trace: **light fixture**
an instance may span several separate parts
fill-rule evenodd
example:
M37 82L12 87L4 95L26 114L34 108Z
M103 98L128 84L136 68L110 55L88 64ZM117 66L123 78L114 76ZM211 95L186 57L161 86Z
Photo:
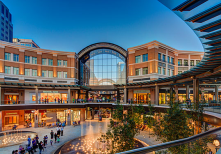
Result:
M221 145L220 144L219 140L215 139L213 142L213 144L214 144L216 148L216 153L219 148L217 147Z

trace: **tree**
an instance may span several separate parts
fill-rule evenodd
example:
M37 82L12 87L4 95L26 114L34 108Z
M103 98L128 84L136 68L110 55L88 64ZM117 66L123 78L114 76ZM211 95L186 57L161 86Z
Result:
M143 122L143 118L142 114L144 113L144 109L142 105L130 105L125 112L124 107L118 103L116 107L113 111L113 116L111 120L110 119L110 124L107 133L100 138L99 140L101 140L106 143L109 151L109 153L115 153L130 150L134 148L134 144L135 144L134 138L140 131L140 127ZM103 139L101 138L105 138L105 142Z

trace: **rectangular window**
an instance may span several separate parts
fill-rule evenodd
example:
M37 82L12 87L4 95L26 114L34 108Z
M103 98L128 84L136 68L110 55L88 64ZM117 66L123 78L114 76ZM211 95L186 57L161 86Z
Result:
M13 54L13 61L18 62L19 62L19 55L17 54Z
M18 67L14 67L13 70L13 74L15 75L19 75L19 68Z
M42 65L46 65L46 63L47 59L43 58L42 59Z
M168 55L167 62L170 63L170 57Z
M0 13L4 14L4 9L5 9L3 5L2 6L2 12Z
M163 68L163 75L167 74L165 72L165 68Z
M135 69L135 75L140 75L140 69Z
M12 21L12 17L10 13L9 14L9 21L11 22Z
M182 59L178 59L178 66L182 66Z
M188 66L188 60L184 60L184 66Z
M190 66L194 66L194 60L191 60L190 62Z
M178 71L178 74L181 74L182 72L183 71Z
M11 67L9 66L5 66L5 74L11 74Z
M172 70L171 74L173 77L174 73L174 70Z
M67 61L63 61L63 66L66 67L67 67Z
M53 66L53 59L49 59L48 61L49 65L48 63L49 66Z
M161 61L161 53L158 53L158 60Z
M30 56L25 56L25 63L30 63Z
M148 74L148 67L144 68L143 69L143 75Z
M37 70L33 69L32 72L32 76L37 76Z
M201 60L196 60L196 66L200 61Z
M143 57L143 62L149 61L148 60L148 54L144 54Z
M57 76L58 78L62 78L62 72L57 72Z
M11 53L5 53L5 60L7 60L11 61Z
M8 13L9 13L7 9L6 10L6 17L9 18Z
M37 64L37 57L32 57L32 64Z
M166 56L164 54L163 56L163 60L162 58L163 62L167 61L165 60Z
M30 69L25 69L25 76L30 76Z
M140 63L141 61L141 56L136 56L135 59L135 63Z
M64 79L65 78L67 78L67 72L63 72Z
M57 60L57 66L62 66L62 60Z
M174 64L174 58L171 58L171 64Z
M170 76L170 69L168 69L167 75Z
M48 71L48 77L52 78L53 76L53 71Z
M161 74L161 67L158 67L158 74Z
M43 70L42 73L42 77L47 77L47 71Z

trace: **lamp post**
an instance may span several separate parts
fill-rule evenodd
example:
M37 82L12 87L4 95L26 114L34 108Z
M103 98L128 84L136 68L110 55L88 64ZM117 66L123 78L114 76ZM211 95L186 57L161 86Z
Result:
M220 144L219 140L215 139L213 142L213 144L214 144L216 148L215 147L216 151L216 153L219 148L217 147L221 145Z

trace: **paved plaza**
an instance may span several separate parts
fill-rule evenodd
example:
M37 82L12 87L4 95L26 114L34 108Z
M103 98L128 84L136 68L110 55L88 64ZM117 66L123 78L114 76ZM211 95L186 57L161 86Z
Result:
M21 129L19 130L28 131L32 131L37 133L39 137L39 141L43 141L43 137L46 135L49 137L48 142L48 146L47 144L45 151L42 153L49 154L53 154L56 150L57 149L65 143L71 140L82 136L100 133L105 133L107 129L109 123L109 119L103 119L102 123L97 120L99 119L94 119L96 120L88 120L84 122L82 122L80 126L66 126L64 129L64 134L65 135L61 136L61 142L59 143L53 143L52 147L49 142L50 142L50 132L52 129L55 133L56 131L56 127L54 128L48 128L44 127L36 128L27 128ZM150 139L148 133L149 132L143 131L137 137L138 139L143 141L147 143L148 145L152 145L160 143L159 141L155 141L155 138L152 136L150 136ZM14 150L18 149L19 145L15 145L15 146L6 147L4 148L0 148L0 153L3 154L9 154ZM25 144L24 142L23 146Z

